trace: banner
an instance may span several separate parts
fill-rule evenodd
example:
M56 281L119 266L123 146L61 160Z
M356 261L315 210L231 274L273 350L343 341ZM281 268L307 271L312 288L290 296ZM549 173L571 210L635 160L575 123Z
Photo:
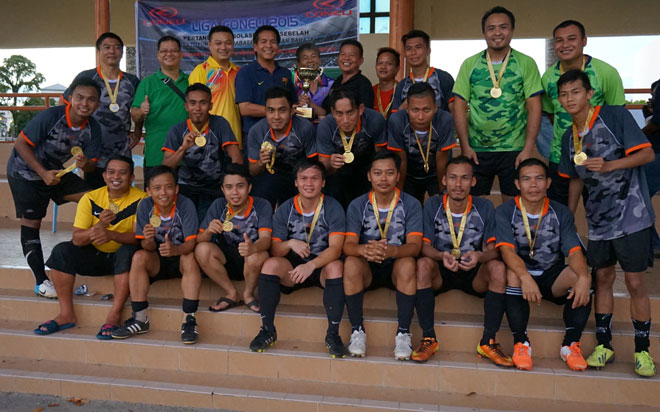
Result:
M235 49L232 61L239 66L251 62L255 59L252 40L253 33L259 26L268 24L278 28L282 38L280 45L281 52L276 60L281 66L292 67L295 63L295 53L299 45L311 41L320 48L322 67L336 67L340 43L346 39L358 39L358 0L226 0L204 1L141 1L136 2L136 21L138 74L141 78L157 71L160 66L157 60L157 41L164 35L176 36L182 43L181 69L189 74L197 64L205 61L210 54L208 50L208 32L215 25L229 26L235 34Z

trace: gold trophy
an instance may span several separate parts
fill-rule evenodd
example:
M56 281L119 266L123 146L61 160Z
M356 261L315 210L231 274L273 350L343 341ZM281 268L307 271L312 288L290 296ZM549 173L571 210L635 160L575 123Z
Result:
M302 82L303 93L309 96L310 83L318 78L323 72L323 68L313 68L295 67L295 72ZM306 104L306 105L297 108L298 112L300 112L302 117L312 119L313 109Z

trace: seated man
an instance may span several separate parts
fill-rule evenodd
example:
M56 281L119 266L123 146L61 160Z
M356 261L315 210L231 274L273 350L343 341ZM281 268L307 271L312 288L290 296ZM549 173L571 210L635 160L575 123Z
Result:
M271 242L272 222L272 209L269 202L261 198L249 196L251 188L249 173L245 165L231 164L225 168L222 187L224 198L219 198L212 204L200 226L195 255L198 263L203 271L227 293L208 309L213 312L220 312L241 304L238 293L231 280L245 280L245 288L243 294L243 300L252 311L259 312L259 306L254 296L257 280L263 264L269 256L268 251Z
M275 213L273 223L273 240L271 248L272 257L264 263L258 286L262 327L260 331L250 344L250 351L263 352L278 339L274 323L275 311L280 299L280 292L288 294L300 288L316 286L324 288L323 301L328 320L325 343L332 358L342 358L346 356L346 349L339 336L339 324L342 317L344 305L344 295L342 279L343 264L340 258L342 245L344 240L345 220L344 211L336 200L322 194L321 191L325 183L325 169L317 159L305 159L297 165L295 183L299 193L279 206Z
M119 155L113 155L108 160L103 176L107 186L86 193L79 202L74 223L72 241L62 242L55 246L47 263L59 299L60 313L54 319L39 326L34 332L41 335L49 334L74 326L76 321L72 296L76 274L88 276L114 275L114 298L104 324L97 335L98 339L111 339L111 334L119 325L121 313L129 292L129 283L128 274L133 253L137 250L134 230L137 205L147 195L131 185L134 177L132 159Z
M500 251L507 268L506 310L508 322L513 333L514 341L513 362L518 369L529 371L532 367L531 348L527 332L527 325L529 317L529 302L540 304L542 298L564 306L564 319L566 330L559 357L573 370L584 371L587 365L580 348L580 339L591 310L590 290L591 280L580 240L576 232L573 216L566 206L547 198L546 193L551 183L546 164L534 157L521 162L514 182L521 194L496 208L496 246ZM564 262L564 256L568 256L568 267Z
M229 158L233 163L243 163L243 159L236 139L228 122L223 117L208 114L211 107L211 91L206 85L195 83L187 88L185 95L186 100L184 106L188 114L188 119L173 126L168 133L165 143L162 149L164 153L163 164L172 168L178 168L179 186L181 194L192 200L196 207L198 218L203 219L210 204L222 194L220 189L223 166Z
M344 253L347 257L345 261L344 282L347 309L352 328L352 332L348 349L352 356L366 356L366 335L363 324L363 298L365 289L370 290L385 286L396 291L396 298L398 313L398 325L394 353L396 359L409 360L412 350L411 335L409 330L415 306L416 290L415 258L419 255L422 242L422 207L416 199L396 188L399 178L400 159L396 154L386 151L379 151L375 155L368 173L368 178L372 185L373 190L357 198L350 203L347 213L347 226Z
M386 133L386 123L383 117L377 112L358 103L356 95L347 88L339 88L334 90L329 98L331 115L325 117L320 123L317 129L317 150L319 154L319 159L325 167L329 175L326 189L326 193L340 202L344 208L354 199L369 190L371 186L366 177L374 152L387 146Z
M424 206L424 241L421 258L417 262L417 295L416 308L423 335L421 347L412 353L412 360L423 362L436 352L438 348L434 328L435 295L454 288L479 297L484 297L484 329L481 341L477 346L478 355L489 359L499 366L514 366L511 358L504 354L495 340L505 309L506 269L495 248L495 214L493 205L489 200L470 196L470 190L476 183L471 162L466 157L460 156L449 161L442 182L448 188L445 196L435 196L428 199Z
M158 280L182 277L181 284L183 295L182 305L184 321L182 325L181 338L185 344L193 344L199 339L195 314L198 307L201 276L194 254L198 229L198 222L194 205L190 199L178 194L177 176L175 170L162 165L153 168L147 182L147 192L149 196L138 205L135 237L140 240L141 250L137 251L133 257L129 275L131 299L132 317L125 322L123 326L113 332L112 337L116 339L125 339L131 336L148 332L149 322L147 315L148 304L147 299L150 284Z
M264 198L270 202L273 208L294 196L296 191L294 185L294 169L299 162L307 157L316 157L315 130L311 123L305 119L294 115L289 93L286 89L279 87L273 87L267 91L265 97L266 117L258 121L250 130L247 140L247 146L250 174L255 177L252 195Z

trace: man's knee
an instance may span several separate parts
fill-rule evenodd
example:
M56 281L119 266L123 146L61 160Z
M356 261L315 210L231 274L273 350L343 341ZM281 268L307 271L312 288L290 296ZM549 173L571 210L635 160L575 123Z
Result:
M404 258L395 260L393 271L396 279L396 283L398 286L409 285L414 284L416 287L416 267L414 258Z
M632 297L642 297L646 295L646 290L643 277L641 274L636 274L632 275L628 274L625 277L625 283L628 291Z
M521 286L521 282L519 277L512 271L511 270L507 270L506 275L507 282L507 286L515 287L519 287Z
M417 260L416 266L417 272L417 289L424 289L428 288L432 286L432 275L434 268L437 264L432 258L424 257Z
M601 268L596 270L596 283L599 289L600 288L606 287L611 288L616 278L616 274L613 267L609 267L605 268Z
M323 274L326 279L339 279L343 277L343 264L341 260L336 260L327 264L323 269Z
M501 261L494 259L487 262L486 265L488 272L488 282L491 289L505 289L507 282L507 269L505 264Z

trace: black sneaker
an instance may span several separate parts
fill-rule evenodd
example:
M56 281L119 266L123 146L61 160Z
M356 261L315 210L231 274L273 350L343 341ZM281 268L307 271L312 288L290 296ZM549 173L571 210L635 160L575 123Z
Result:
M250 350L254 352L263 352L270 346L277 342L277 335L276 330L271 331L267 330L262 327L258 335L254 338L250 344Z
M138 321L133 316L125 321L123 325L117 329L112 333L112 338L117 339L125 339L130 337L134 335L147 333L149 329L149 322L148 318L145 322Z
M326 347L328 348L331 358L344 358L347 356L348 352L339 335L334 333L326 334L325 341Z
M197 324L195 316L191 315L186 315L186 322L182 324L181 333L181 338L184 344L193 344L197 342L199 334L198 333Z

